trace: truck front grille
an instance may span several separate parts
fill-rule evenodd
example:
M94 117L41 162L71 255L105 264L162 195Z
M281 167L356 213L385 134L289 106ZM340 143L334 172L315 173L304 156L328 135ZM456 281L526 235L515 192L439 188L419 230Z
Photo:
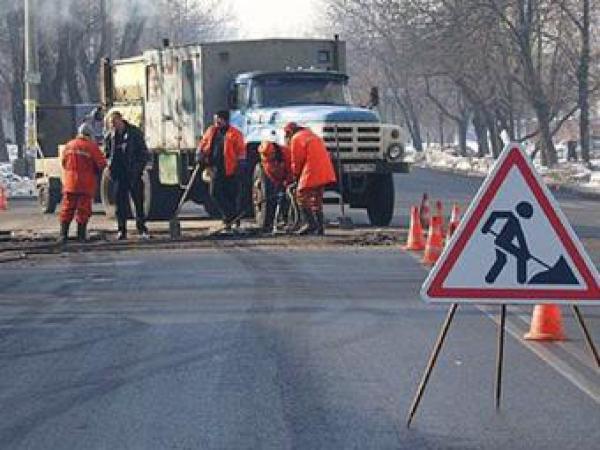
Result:
M323 127L323 138L327 146L328 150L334 154L338 151L345 154L355 151L362 154L369 153L376 153L380 152L381 132L380 126L351 126L345 125L343 126L327 126Z

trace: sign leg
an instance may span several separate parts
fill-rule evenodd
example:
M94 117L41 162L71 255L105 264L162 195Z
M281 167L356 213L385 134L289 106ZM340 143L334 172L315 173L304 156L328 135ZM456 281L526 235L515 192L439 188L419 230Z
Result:
M596 365L600 368L600 359L598 351L596 348L591 335L584 321L583 316L577 305L573 305L572 307L575 316L579 324L582 329L587 343L595 359Z
M503 364L504 342L505 329L506 313L506 305L502 303L500 314L500 322L498 332L498 345L497 350L496 373L495 400L496 410L500 409L501 397L502 373Z
M412 403L407 421L407 428L409 428L417 409L432 371L434 367L446 337L448 330L458 306L458 304L453 303L448 312L439 334L433 350L431 354L425 371L423 375Z

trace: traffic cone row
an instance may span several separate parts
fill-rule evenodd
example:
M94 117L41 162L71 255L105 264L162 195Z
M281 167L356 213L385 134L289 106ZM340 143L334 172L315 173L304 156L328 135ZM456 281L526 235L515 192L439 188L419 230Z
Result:
M8 209L8 205L6 189L3 185L0 185L0 211L5 211Z
M407 241L407 243L403 248L407 250L416 251L424 251L422 262L428 265L434 264L440 256L444 246L444 226L443 203L438 200L435 204L435 214L430 216L429 201L427 193L424 193L419 207L415 206L411 206L410 224ZM456 229L460 220L460 211L458 205L454 203L451 218L447 228L446 242ZM427 236L425 239L424 228L428 228Z

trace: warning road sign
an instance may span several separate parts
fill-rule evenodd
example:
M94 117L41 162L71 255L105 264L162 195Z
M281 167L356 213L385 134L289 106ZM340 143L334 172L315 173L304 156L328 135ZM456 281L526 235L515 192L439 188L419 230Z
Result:
M433 268L421 289L421 296L428 301L455 303L536 303L600 304L600 289L598 272L551 194L539 177L523 150L516 143L507 146L471 204L452 239Z

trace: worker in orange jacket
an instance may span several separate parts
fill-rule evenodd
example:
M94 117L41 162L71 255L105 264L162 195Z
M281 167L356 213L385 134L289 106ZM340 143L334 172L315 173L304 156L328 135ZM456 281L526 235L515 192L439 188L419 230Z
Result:
M219 111L214 117L214 124L209 127L199 142L197 160L205 165L212 168L213 172L209 193L211 197L221 212L226 229L231 227L231 221L242 211L239 199L241 182L240 177L240 162L246 159L246 149L242 133L229 123L229 111Z
M278 190L283 189L294 180L291 171L291 152L288 147L279 145L275 142L266 140L260 143L258 151L261 161L262 166L266 175Z
M296 196L303 224L296 234L324 234L323 199L324 190L326 186L336 181L335 171L328 151L323 140L309 129L301 127L292 121L284 126L284 132L291 151L291 168L293 177L298 182Z
M280 218L283 218L284 223L287 223L287 219L289 207L289 202L286 196L286 187L293 182L293 178L291 170L291 152L289 148L278 144L274 135L271 138L262 142L258 148L258 152L264 172L273 185L274 194L277 200L276 216L274 218L274 231L278 228Z
M63 244L67 242L70 223L74 217L78 225L77 232L78 241L85 242L87 225L92 212L92 201L94 197L97 184L97 177L107 165L106 159L93 138L94 132L88 124L84 123L78 129L77 136L66 144L61 156L61 163L63 171L62 184L62 205L60 215L60 236Z

